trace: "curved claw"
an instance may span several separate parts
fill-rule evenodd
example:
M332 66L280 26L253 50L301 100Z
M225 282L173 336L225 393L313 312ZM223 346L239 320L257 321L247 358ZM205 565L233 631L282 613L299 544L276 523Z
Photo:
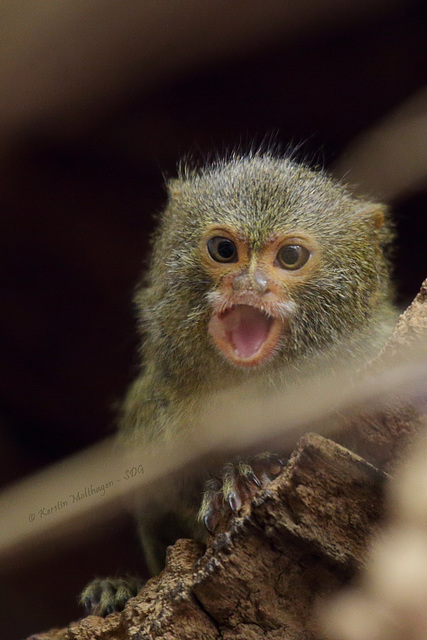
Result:
M88 597L83 598L81 602L82 605L88 615L89 615L92 613L93 607L93 602L91 598L87 596Z
M207 530L209 534L213 536L216 528L218 525L220 519L220 515L218 512L210 511L203 518L204 525Z
M214 534L214 527L212 522L211 521L211 517L207 515L206 514L203 518L204 525L207 531L212 535Z
M230 508L234 514L237 514L239 510L240 510L242 505L242 501L238 494L234 491L228 495L228 503L230 507Z
M249 480L259 488L262 488L262 484L258 478L255 474L255 473L251 471L251 472L247 474L247 476L248 480Z
M272 463L271 469L271 473L275 476L279 475L282 471L285 465L284 461L281 459L277 458L275 462L276 462L276 464Z

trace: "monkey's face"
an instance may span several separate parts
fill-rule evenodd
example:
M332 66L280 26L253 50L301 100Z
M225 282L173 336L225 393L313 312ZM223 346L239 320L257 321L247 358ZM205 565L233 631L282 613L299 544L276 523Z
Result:
M284 234L274 234L267 238L262 246L255 246L248 238L227 227L212 226L203 236L200 247L203 266L214 282L214 288L208 295L212 308L212 315L208 325L208 330L216 345L225 357L234 365L241 367L257 367L273 357L289 331L289 323L297 308L291 292L297 287L301 287L314 271L319 260L320 248L315 239L308 234L297 230Z

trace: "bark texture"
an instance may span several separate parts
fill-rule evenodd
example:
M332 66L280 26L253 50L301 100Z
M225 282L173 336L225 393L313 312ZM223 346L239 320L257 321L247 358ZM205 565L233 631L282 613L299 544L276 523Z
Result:
M379 360L386 356L394 356L398 353L401 354L404 347L410 348L416 340L424 340L427 334L427 278L421 285L420 291L412 303L404 313L400 316L392 335L379 354L378 359Z
M338 441L360 455L368 461L390 472L395 468L406 455L408 445L422 428L422 415L425 410L425 384L421 397L408 400L405 394L400 398L398 393L390 394L389 402L383 403L380 410L366 410L358 413L356 419L351 419L342 431L343 435ZM421 352L425 359L427 346L427 279L422 283L420 291L412 303L399 318L391 335L378 355L374 356L367 368L367 373L375 377L375 372L383 370L388 366L398 364L404 366L411 363L413 367Z
M165 639L251 639L266 638L313 639L318 637L311 623L312 604L320 595L331 592L347 582L357 568L363 565L369 539L381 518L384 474L344 448L316 434L308 434L302 438L281 475L249 505L245 506L240 517L234 520L229 530L218 533L209 544L207 549L191 540L180 540L169 550L166 567L160 576L151 579L137 596L129 601L123 612L111 614L105 619L93 616L72 624L66 629L32 636L32 640L78 640Z

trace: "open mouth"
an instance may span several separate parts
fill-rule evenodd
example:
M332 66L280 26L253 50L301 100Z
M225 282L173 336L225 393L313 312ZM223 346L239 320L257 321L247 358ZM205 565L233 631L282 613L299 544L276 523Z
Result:
M209 331L216 344L226 357L234 364L245 367L259 365L270 357L274 352L282 326L281 321L251 305L239 304L231 307L223 312L214 314L209 323Z

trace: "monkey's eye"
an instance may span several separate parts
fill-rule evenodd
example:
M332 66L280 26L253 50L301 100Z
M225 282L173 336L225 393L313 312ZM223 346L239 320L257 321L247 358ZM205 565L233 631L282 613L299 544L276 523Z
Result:
M233 262L237 262L237 250L236 246L233 241L225 237L218 236L210 239L207 244L208 251L210 255L215 261L224 263Z
M302 267L308 260L310 256L310 252L304 247L300 245L284 245L279 251L277 255L278 262L282 268L289 270L296 270Z

